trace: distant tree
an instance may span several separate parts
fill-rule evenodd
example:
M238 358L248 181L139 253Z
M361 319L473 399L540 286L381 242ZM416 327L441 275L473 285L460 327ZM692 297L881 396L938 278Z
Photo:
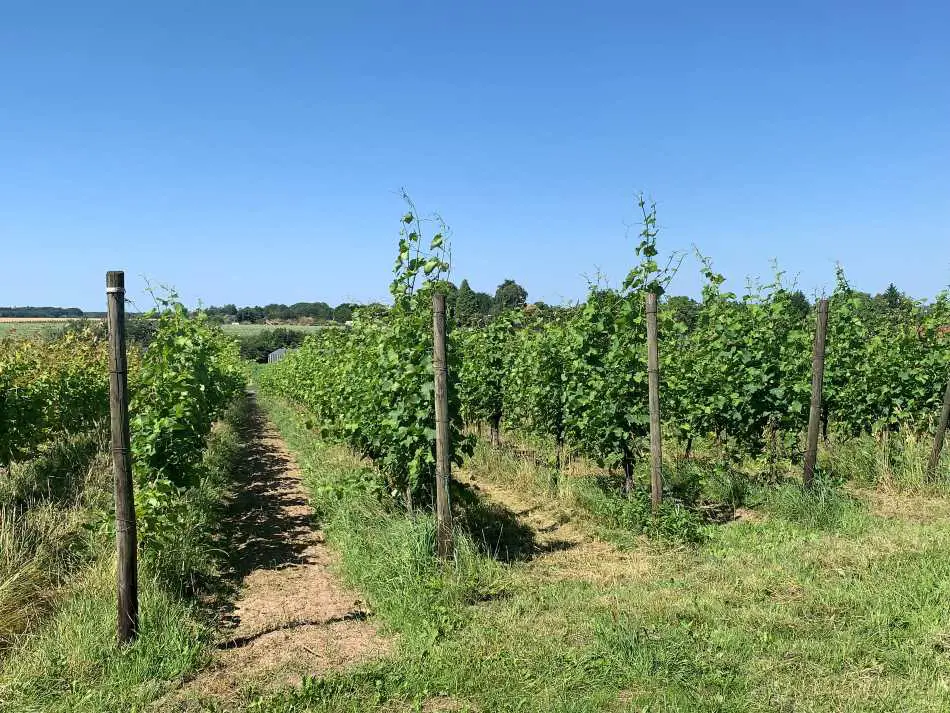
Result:
M331 320L333 316L333 310L326 302L298 302L289 307L295 318L311 318L317 320Z
M884 292L874 296L873 301L876 307L885 311L896 311L905 309L913 304L913 300L891 283Z
M28 307L0 307L0 317L9 318L61 318L65 317L74 318L81 318L85 315L83 311L77 308L47 307Z
M791 304L801 318L807 317L811 309L811 304L806 295L800 290L795 290L789 294Z
M449 313L455 313L459 288L455 284L448 280L442 280L438 282L437 288L441 290L446 295L446 308Z
M469 325L475 323L481 313L476 294L471 288L467 279L463 279L458 289L455 302L456 318L460 325Z
M343 323L352 319L353 315L353 309L354 305L350 303L342 303L334 308L332 316L333 320L337 322Z
M273 303L268 305L264 309L266 318L269 320L289 320L294 318L294 314L287 305L281 304Z
M666 308L672 312L676 321L685 324L688 330L692 330L695 325L701 306L698 302L687 296L670 296L666 301Z
M521 309L527 304L527 291L512 279L506 279L496 290L492 308L493 314L499 314L514 309Z
M490 294L483 292L476 292L475 295L477 309L479 316L486 317L492 313L494 301Z
M299 330L284 328L265 329L245 335L241 335L237 337L240 348L241 356L246 359L260 363L266 363L268 355L272 352L283 347L292 348L300 345L306 337L306 333Z
M264 308L257 306L252 307L244 307L238 310L235 316L236 321L243 323L259 323L264 321L265 317L265 313Z
M389 307L379 302L375 302L360 306L354 305L354 312L359 312L361 317L374 319L379 318L387 314L389 310Z

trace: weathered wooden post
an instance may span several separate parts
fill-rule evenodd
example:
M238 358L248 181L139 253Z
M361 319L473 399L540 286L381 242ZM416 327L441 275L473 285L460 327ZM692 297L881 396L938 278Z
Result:
M944 396L941 413L938 423L932 451L928 465L928 477L932 479L936 476L937 471L950 417L950 379L948 381Z
M454 550L452 515L449 488L449 484L451 471L446 352L445 294L437 293L433 295L433 359L436 430L436 469L437 555L442 558L451 558Z
M139 622L137 581L137 538L130 451L130 433L129 429L127 359L126 346L124 273L120 271L109 271L106 278L109 349L111 439L114 475L116 535L117 539L117 588L118 592L117 637L120 646L131 642L138 636Z
M812 387L803 478L805 487L812 487L814 480L814 473L817 457L817 450L820 425L825 346L828 314L828 300L824 298L818 302L818 317L813 350Z
M646 295L646 322L648 353L648 379L649 401L651 468L651 496L652 508L654 512L658 510L662 500L662 450L659 381L657 320L657 295L649 291Z

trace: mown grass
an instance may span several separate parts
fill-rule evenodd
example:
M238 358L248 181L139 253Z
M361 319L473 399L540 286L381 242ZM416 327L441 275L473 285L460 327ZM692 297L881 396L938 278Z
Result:
M108 516L111 506L111 462L102 448L86 449L86 435L51 445L44 457L13 468L0 497L9 506L0 519L0 631L6 623L9 633L0 652L0 711L138 711L209 660L213 622L189 594L212 583L217 570L217 554L209 546L227 479L242 451L240 431L247 416L247 404L239 401L212 433L205 456L202 485L187 495L189 516L172 544L160 553L146 553L140 559L141 636L132 646L120 649L115 644L115 542Z
M273 399L261 399L299 460L328 526L328 541L340 553L343 575L364 592L388 627L399 634L396 652L388 658L313 680L269 698L248 701L240 708L262 712L439 710L580 712L589 711L950 711L950 557L950 528L935 505L921 514L919 495L888 495L892 507L881 513L880 495L832 487L815 495L792 484L774 489L746 518L708 527L703 545L686 547L642 539L629 540L610 581L589 577L578 567L558 578L541 577L535 560L516 560L506 565L467 548L460 562L440 572L427 556L432 527L423 517L411 520L384 513L361 493L372 475L353 457L316 439L293 408ZM524 465L511 487L535 480L534 497L561 498L568 485L545 483L545 474ZM487 458L467 465L477 478L504 478L503 468L485 472ZM599 557L613 557L602 547L595 550Z
M6 337L15 338L26 338L36 336L46 336L61 328L70 322L66 321L4 321L0 320L0 340Z
M380 498L377 476L370 466L342 447L330 445L315 437L298 411L278 400L262 394L257 399L277 427L297 459L317 517L328 543L343 554L340 565L345 578L372 598L373 606L390 631L406 633L408 644L432 641L461 624L469 613L466 604L495 596L503 587L502 569L494 562L481 556L475 543L462 532L457 539L456 557L447 565L440 564L433 555L436 528L434 518L425 512L409 517L404 511L386 505L386 498Z
M243 336L252 336L264 331L271 331L277 328L281 328L309 333L324 328L320 325L310 325L288 324L273 325L263 324L245 324L241 323L237 324L226 323L221 325L221 329L227 334L238 337Z

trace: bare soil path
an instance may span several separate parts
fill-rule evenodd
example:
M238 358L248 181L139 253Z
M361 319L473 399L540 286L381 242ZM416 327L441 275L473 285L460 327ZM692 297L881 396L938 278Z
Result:
M246 434L246 462L237 475L234 493L221 527L221 548L228 551L234 592L220 607L221 632L212 664L173 696L188 710L187 701L213 699L222 702L247 694L297 683L306 675L318 675L386 653L389 643L379 636L370 611L357 594L347 589L332 572L333 558L314 519L296 462L276 430L255 407ZM163 710L168 710L171 700L159 701Z

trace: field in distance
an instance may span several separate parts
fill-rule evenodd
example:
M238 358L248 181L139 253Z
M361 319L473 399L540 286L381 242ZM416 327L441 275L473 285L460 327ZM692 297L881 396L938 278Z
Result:
M81 321L81 318L0 318L0 338L9 336L24 337L47 334L69 322ZM221 326L225 333L238 337L255 335L263 331L268 331L280 328L304 332L311 332L322 328L317 325L298 325L294 324L278 325L254 324L225 324Z
M69 322L81 321L81 318L8 318L0 317L0 338L11 336L27 337L39 334L47 334Z
M222 330L227 334L235 336L251 336L259 333L263 331L270 331L276 329L286 329L310 333L323 328L323 325L309 325L287 324L272 325L268 324L226 324L222 325Z

